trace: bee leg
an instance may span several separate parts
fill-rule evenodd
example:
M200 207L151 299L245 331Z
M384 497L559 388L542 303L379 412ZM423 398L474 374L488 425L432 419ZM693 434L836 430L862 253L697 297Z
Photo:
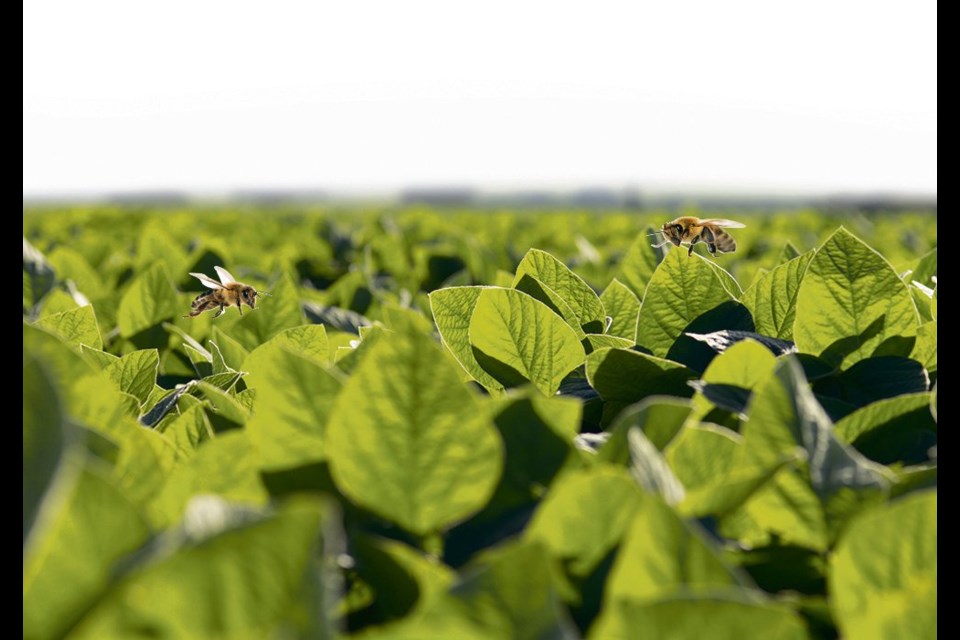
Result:
M214 318L216 318L223 314L224 310L224 306L222 305L221 304L217 312L214 316Z
M709 251L711 255L715 256L716 254L717 248L715 244L713 243L708 243L707 246Z
M238 307L238 310L240 314L241 317L242 315L242 309L240 300L238 298L236 306Z
M692 255L695 245L699 240L700 236L698 236L700 235L696 236L691 239L688 251L688 256Z

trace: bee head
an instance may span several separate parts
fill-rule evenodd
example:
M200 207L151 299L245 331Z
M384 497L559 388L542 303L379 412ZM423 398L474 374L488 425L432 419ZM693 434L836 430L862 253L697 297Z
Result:
M254 287L248 286L241 290L240 295L241 302L248 305L251 308L255 308L256 300L258 293Z
M683 226L673 222L663 223L661 231L666 239L667 239L675 245L679 246L683 230Z

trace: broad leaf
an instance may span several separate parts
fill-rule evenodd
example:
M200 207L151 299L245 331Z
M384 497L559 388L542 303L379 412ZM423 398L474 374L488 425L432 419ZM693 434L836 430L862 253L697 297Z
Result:
M517 268L514 286L521 280L524 275L529 275L549 288L563 299L572 310L577 323L586 333L602 333L605 325L605 313L604 306L594 290L580 277L549 253L531 248L523 258Z
M625 600L617 602L607 609L589 635L590 640L630 640L637 637L637 630L642 629L645 637L678 640L700 640L704 638L715 640L741 640L745 638L775 638L779 640L805 640L809 637L804 621L797 613L782 605L764 602L759 595L746 592L732 592L728 594L713 596L677 596L650 603L644 603Z
M432 313L443 342L464 369L483 386L490 390L503 389L503 385L481 367L474 355L469 333L470 321L483 287L451 287L432 292L429 296Z
M639 313L637 343L661 357L666 356L677 339L697 319L726 302L736 301L730 290L729 276L724 277L719 274L720 270L703 257L696 254L689 256L682 250L670 251L651 278ZM713 327L715 329L740 327Z
M56 335L69 344L77 348L83 345L95 349L101 349L103 344L95 313L92 306L87 305L69 311L65 311L44 317L37 321L38 326Z
M558 389L563 378L584 361L584 350L573 330L544 304L522 292L508 289L487 288L480 292L470 323L469 335L476 359L485 370L507 386L515 386L529 380L546 395L553 395Z
M164 264L157 262L137 277L128 288L121 299L117 314L117 321L122 337L130 337L187 311L181 307L177 294L170 280L169 274Z
M601 295L600 298L608 318L610 318L610 325L606 332L610 335L625 338L632 342L636 341L637 324L640 307L639 298L625 285L618 280L614 278Z
M792 259L760 277L751 284L741 297L741 301L751 312L758 333L768 336L788 340L793 340L793 327L796 314L797 298L802 280L807 268L815 253L810 251Z
M243 432L235 431L222 435L203 444L190 459L177 466L170 475L162 490L150 506L151 518L162 529L179 521L190 499L199 495L218 495L234 503L252 505L264 505L267 500L267 493L260 479L256 456L249 439Z
M461 384L453 364L429 337L418 334L392 334L381 339L361 361L337 398L328 424L326 445L332 475L339 489L353 501L419 535L431 534L481 508L491 495L502 470L503 458L502 444L485 409L471 391Z
M689 397L694 391L686 382L696 377L694 372L675 362L634 351L621 349L601 349L592 353L587 357L586 372L589 382L609 405L605 415L611 418L626 406L652 395L670 395L684 397Z
M334 401L342 385L342 376L335 370L328 370L312 358L300 354L308 351L293 351L281 337L284 333L254 351L246 362L250 372L246 379L246 384L257 391L256 411L247 428L259 454L261 468L268 470L282 469L322 461L325 457L325 432Z
M67 634L108 587L113 579L115 565L147 540L150 531L139 512L103 474L91 468L83 468L72 474L61 475L45 499L42 514L24 550L23 606L23 634L25 638L55 638Z
M922 392L902 395L872 403L848 415L836 423L835 432L838 438L853 445L859 451L873 460L886 464L898 461L910 464L926 461L928 449L937 443L937 425L929 411L930 395Z
M935 638L938 630L937 599L938 566L937 491L933 490L914 494L888 505L865 512L851 522L841 538L831 559L829 577L832 610L843 637L852 639L901 638Z
M651 245L656 243L654 236L656 230L652 227L648 226L642 234L638 234L629 247L620 265L620 270L617 277L622 282L641 300L644 296L649 282L658 266L664 259L668 251L665 247L655 248Z
M541 541L552 555L566 563L572 575L585 576L620 542L642 500L641 491L630 475L623 470L604 465L567 474L557 481L534 515L524 534L529 539Z
M803 278L797 298L794 338L800 351L813 354L845 368L863 359L877 355L909 355L919 323L916 309L907 287L883 257L842 227L829 237L817 251Z
M107 365L104 370L121 391L132 395L137 398L141 406L145 405L155 386L159 364L159 355L156 349L148 349L135 351L125 355Z
M136 636L214 638L273 637L287 633L323 638L332 638L327 619L329 603L325 603L326 579L317 567L319 550L330 541L322 534L328 517L320 504L311 500L290 500L274 513L233 506L211 495L192 500L181 530L173 532L162 546L123 576L73 632L79 638L132 637Z

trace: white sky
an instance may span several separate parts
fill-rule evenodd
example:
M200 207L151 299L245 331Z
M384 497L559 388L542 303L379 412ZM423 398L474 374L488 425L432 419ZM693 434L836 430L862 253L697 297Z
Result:
M150 189L180 189L210 193L255 188L390 189L406 186L569 187L592 185L768 191L881 191L935 194L937 189L937 15L935 2L840 1L582 2L218 2L52 2L32 0L23 5L23 186L24 196Z

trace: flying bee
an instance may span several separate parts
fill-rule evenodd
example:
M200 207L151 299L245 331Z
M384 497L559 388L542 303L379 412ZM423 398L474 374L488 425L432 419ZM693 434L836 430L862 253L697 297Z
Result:
M190 314L183 317L188 318L195 317L206 311L218 309L214 317L219 317L227 307L236 306L242 316L242 303L254 310L257 297L263 295L269 295L265 292L258 292L254 287L238 282L227 270L217 265L214 269L220 278L220 283L202 273L189 273L213 291L207 292L202 292L192 301Z
M745 224L725 219L701 219L691 216L684 216L662 225L660 233L664 236L664 240L658 244L651 245L658 248L670 243L679 246L683 244L689 244L688 255L692 254L696 243L701 241L705 242L711 255L715 255L718 250L722 253L734 252L737 246L735 240L723 228L744 228Z

